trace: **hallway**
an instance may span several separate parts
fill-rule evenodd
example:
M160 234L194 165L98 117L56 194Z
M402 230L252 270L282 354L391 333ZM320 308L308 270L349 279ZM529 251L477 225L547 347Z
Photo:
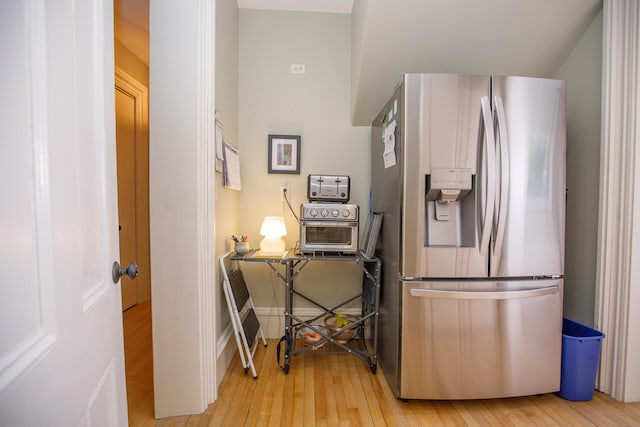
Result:
M124 343L128 409L129 426L154 426L156 421L153 416L154 412L153 379L152 325L151 320L151 302L149 301L134 306L123 313Z

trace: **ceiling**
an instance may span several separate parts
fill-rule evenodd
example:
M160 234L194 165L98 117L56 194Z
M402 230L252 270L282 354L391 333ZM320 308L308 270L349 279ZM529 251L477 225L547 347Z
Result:
M515 75L545 77L553 77L568 55L602 8L602 0L360 0L356 0L352 13L352 123L356 125L369 124L391 95L396 85L406 72L434 72Z
M602 8L602 0L354 0L256 0L236 0L240 8L302 11L352 14L352 121L353 125L368 125L388 98L405 72L443 72L523 75L545 77L552 77L590 24ZM145 63L149 64L149 0L114 0L115 22L115 37Z
M149 64L149 0L114 0L114 37L147 65Z
M248 9L265 9L274 10L297 11L316 12L339 13L350 14L352 9L353 0L237 0L238 7Z

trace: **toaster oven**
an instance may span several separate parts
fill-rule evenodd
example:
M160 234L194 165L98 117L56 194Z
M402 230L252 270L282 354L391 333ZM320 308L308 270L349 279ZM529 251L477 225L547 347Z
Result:
M359 205L351 204L327 203L306 203L301 205L300 222L300 251L304 253L319 252L333 252L356 253L358 249L359 223Z

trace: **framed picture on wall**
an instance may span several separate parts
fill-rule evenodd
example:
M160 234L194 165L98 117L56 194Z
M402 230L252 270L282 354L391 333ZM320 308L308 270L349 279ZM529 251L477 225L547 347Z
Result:
M268 173L273 174L300 174L300 153L301 137L288 135L268 135Z

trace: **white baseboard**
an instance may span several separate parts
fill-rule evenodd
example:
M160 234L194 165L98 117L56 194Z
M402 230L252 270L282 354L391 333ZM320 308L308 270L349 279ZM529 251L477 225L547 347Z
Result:
M237 347L232 328L230 321L218 340L216 344L216 355L217 359L216 368L216 374L217 382L216 386L219 386L237 350Z

